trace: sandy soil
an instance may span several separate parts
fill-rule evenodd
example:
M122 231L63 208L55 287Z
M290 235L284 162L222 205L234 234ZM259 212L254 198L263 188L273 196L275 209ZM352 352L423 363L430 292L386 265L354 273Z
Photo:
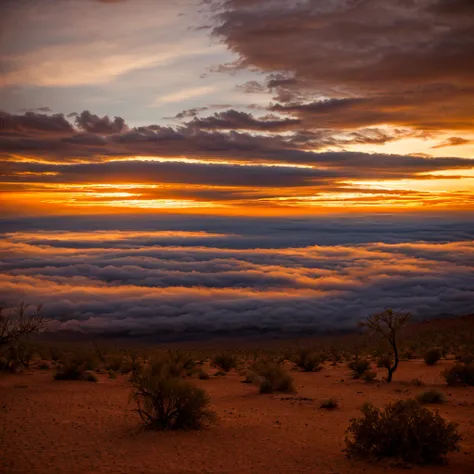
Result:
M236 373L195 382L208 391L219 420L216 425L198 432L152 432L140 430L139 421L128 403L130 388L125 375L112 381L102 374L97 383L52 380L52 371L0 376L0 470L1 474L108 473L316 473L328 474L401 472L405 470L388 463L374 464L346 459L342 451L345 430L351 418L358 415L358 409L365 400L378 405L417 394L427 388L403 384L417 377L427 384L436 386L446 394L448 402L439 409L443 416L459 423L464 438L461 452L450 455L447 466L410 469L414 473L474 473L474 388L443 387L440 372L450 362L444 362L429 368L421 361L403 362L392 384L369 384L351 380L346 368L325 367L320 373L293 373L298 391L296 395L259 395L253 386L241 383L242 377ZM340 408L333 411L319 409L320 401L333 396L340 402ZM313 399L299 400L299 396Z

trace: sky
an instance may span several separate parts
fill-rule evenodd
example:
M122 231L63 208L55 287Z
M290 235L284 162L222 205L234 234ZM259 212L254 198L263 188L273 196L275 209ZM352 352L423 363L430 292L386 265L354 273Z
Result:
M473 311L472 258L474 185L474 3L470 0L114 0L0 0L0 255L1 303L11 305L22 299L44 303L62 328L90 329L199 331L225 327L235 330L271 328L290 331L310 327L348 327L368 313L397 303L420 316Z

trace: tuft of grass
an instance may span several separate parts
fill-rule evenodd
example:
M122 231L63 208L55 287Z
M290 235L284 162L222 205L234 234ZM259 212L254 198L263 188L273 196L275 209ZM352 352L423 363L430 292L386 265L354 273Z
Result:
M320 405L320 408L325 409L332 410L338 407L338 403L336 399L334 398L328 398L330 399L323 400Z
M439 464L444 462L447 454L460 449L459 443L461 439L457 424L444 420L439 414L424 407L415 399L400 400L392 404L387 405L383 411L369 403L363 404L361 417L352 419L346 433L346 455L372 459L393 458L415 464Z
M431 389L426 391L425 391L418 395L416 398L421 404L440 404L445 402L446 400L445 395L441 392L435 389Z

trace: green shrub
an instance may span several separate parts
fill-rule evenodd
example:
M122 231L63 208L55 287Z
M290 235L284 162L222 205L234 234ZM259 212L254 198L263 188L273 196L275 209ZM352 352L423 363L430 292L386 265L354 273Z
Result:
M362 377L370 368L370 364L369 360L357 358L359 359L355 359L348 364L349 369L351 369L353 373L353 378L357 379Z
M441 392L435 389L430 389L418 395L416 398L421 404L425 404L444 403L446 400L445 395Z
M426 364L430 366L434 365L439 361L441 357L441 353L439 349L435 348L430 348L432 349L427 350L424 355L424 360Z
M296 355L295 362L298 367L302 369L306 372L311 372L320 371L322 368L321 364L322 360L320 355L310 351L306 350L302 350Z
M323 400L320 405L320 408L325 409L331 410L336 408L338 407L338 403L336 399L334 398L328 398L330 399Z
M451 367L442 372L442 374L446 381L447 385L463 385L474 386L474 364L468 364L456 363Z
M134 377L131 398L137 405L136 411L147 428L158 430L181 429L199 429L206 423L211 423L215 421L215 414L209 409L210 399L204 390L195 386L188 381L181 378L166 376L162 374L153 375L149 372Z
M418 401L411 399L407 400L401 400L388 405L383 412L368 402L362 408L362 417L352 419L346 433L346 455L378 459L383 458L394 458L416 464L437 464L444 461L446 455L450 452L459 450L460 437L457 424L445 421L440 415L420 405Z
M223 371L228 372L237 365L235 356L231 354L227 353L221 353L223 354L218 354L213 357L212 359L212 363L213 365L218 367L223 370Z

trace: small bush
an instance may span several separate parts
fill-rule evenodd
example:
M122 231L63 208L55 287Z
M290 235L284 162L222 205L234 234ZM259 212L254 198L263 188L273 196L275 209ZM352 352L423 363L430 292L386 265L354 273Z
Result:
M105 364L105 368L107 371L111 371L115 372L120 371L124 362L123 357L124 356L118 355L108 357Z
M408 383L411 385L419 386L423 386L425 385L424 382L417 378L413 379Z
M136 411L147 428L158 430L181 429L199 429L206 423L211 423L215 421L215 414L209 409L210 399L204 390L195 386L188 381L181 378L145 373L134 378L131 399L135 401L137 405Z
M250 384L252 383L255 383L256 375L255 373L250 370L247 370L244 375L245 375L245 379L240 382Z
M474 364L468 364L456 363L451 367L445 370L442 374L446 381L447 385L463 385L474 386Z
M379 357L377 361L377 368L387 368L387 369L391 367L393 363L393 361L392 357L385 355L380 357Z
M84 365L80 365L74 361L67 361L58 367L56 373L54 377L55 380L77 380L93 382L97 382L96 376L90 372L86 372L86 368Z
M218 367L224 371L228 373L231 369L236 367L236 357L231 354L226 353L222 353L222 354L215 355L212 360L213 365Z
M322 361L321 356L313 352L306 350L302 350L296 357L295 362L298 367L302 369L306 372L313 372L322 370L321 363Z
M82 380L90 382L97 382L98 380L95 374L91 372L85 372L83 375L83 376Z
M470 364L474 362L474 352L466 352L456 355L456 360L460 361L462 363L466 364Z
M441 416L420 405L418 401L410 399L408 400L401 400L388 405L383 412L368 402L362 408L362 417L352 419L346 433L346 455L353 456L380 459L381 458L394 458L416 464L437 464L443 462L448 452L459 451L460 437L457 424L445 421Z
M208 380L210 377L208 373L203 371L200 371L198 374L198 378L201 380Z
M368 360L364 359L355 359L348 364L349 369L351 369L353 373L353 378L358 379L362 377L370 368L370 363Z
M38 369L41 370L49 370L50 368L49 364L45 362L41 362L38 366Z
M117 377L116 371L115 373L114 371L109 369L107 373L108 373L108 378L111 379L116 379Z
M338 407L338 403L336 399L332 398L328 398L330 399L323 400L320 405L320 408L325 409L331 410L336 408Z
M421 404L427 404L444 403L446 400L445 395L441 392L435 389L431 389L424 392L418 395L416 398Z
M377 376L376 372L371 371L367 371L362 374L361 379L365 382L370 383L375 381Z
M270 361L261 359L255 362L250 370L254 374L252 382L259 386L259 393L283 392L290 393L295 391L293 383L293 379L284 368L280 365ZM249 372L249 377L253 377L252 376Z
M218 371L214 374L214 376L219 377L226 376L227 374L228 373L220 370Z
M434 365L439 361L441 357L441 353L439 349L435 348L430 348L432 349L427 350L424 355L424 360L426 364L430 366Z

